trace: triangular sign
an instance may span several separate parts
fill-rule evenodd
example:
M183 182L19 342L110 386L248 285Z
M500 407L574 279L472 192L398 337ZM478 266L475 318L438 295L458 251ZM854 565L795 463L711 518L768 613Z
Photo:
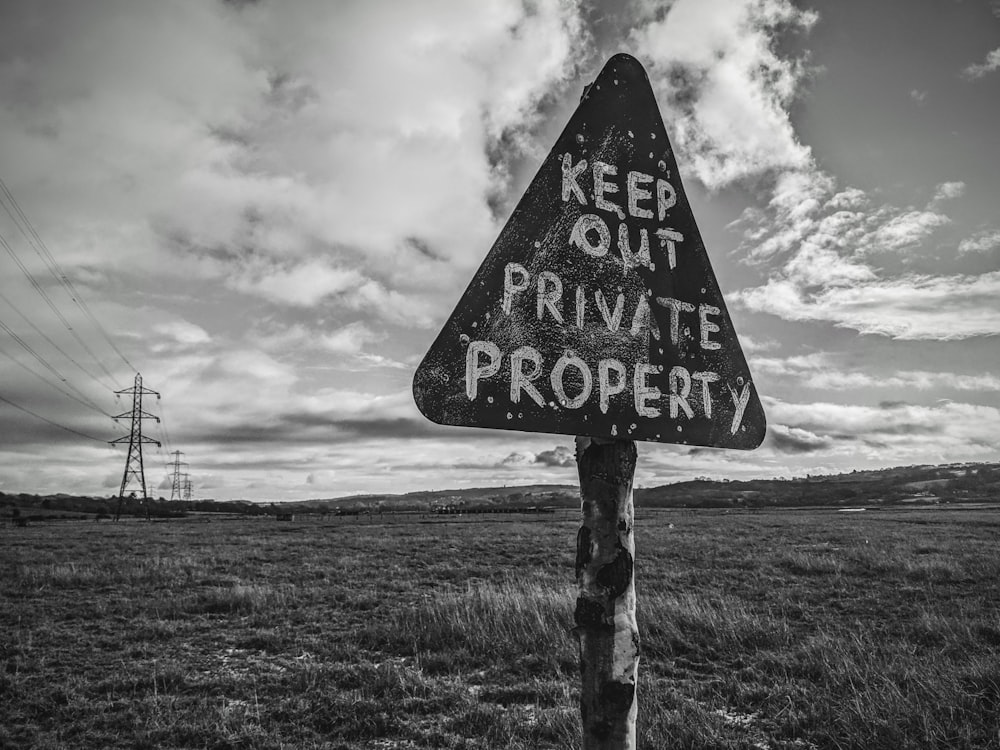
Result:
M745 449L756 448L764 438L765 416L689 205L650 83L638 60L621 53L611 58L590 87L414 376L413 391L417 406L429 420L442 424Z

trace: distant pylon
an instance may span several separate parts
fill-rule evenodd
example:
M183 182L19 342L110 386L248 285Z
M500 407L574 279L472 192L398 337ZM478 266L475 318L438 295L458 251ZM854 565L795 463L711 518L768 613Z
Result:
M171 490L170 501L178 500L182 499L183 486L182 482L181 465L186 466L188 463L180 461L180 457L184 455L181 451L177 450L170 454L174 456L172 481Z
M154 419L159 422L159 418L142 410L142 398L144 394L160 397L159 393L143 387L141 374L136 373L133 388L116 391L116 394L133 394L132 410L114 417L115 421L128 417L131 424L130 434L109 442L114 445L128 441L128 452L121 484L115 517L115 521L119 520L122 504L131 480L135 480L142 491L141 499L148 498L144 473L142 447L143 443L153 443L160 446L158 441L142 436L142 419Z
M185 473L184 478L184 497L185 501L191 501L192 497L192 483L189 475Z

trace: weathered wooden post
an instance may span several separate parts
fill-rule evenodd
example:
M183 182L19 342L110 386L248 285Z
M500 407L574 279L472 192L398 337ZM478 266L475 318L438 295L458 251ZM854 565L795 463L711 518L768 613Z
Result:
M582 501L582 523L577 537L576 574L579 590L574 616L580 655L583 750L632 750L636 747L637 683L640 641L636 617L634 574L635 552L633 530L634 515L632 486L637 453L634 441L609 441L577 436L577 459Z
M647 75L636 59L622 54L613 57L593 82L414 375L413 395L420 412L438 424L577 435L583 517L577 545L578 597L575 614L582 673L582 715L586 750L635 748L639 636L636 625L632 487L637 440L752 450L762 442L766 426L763 411L678 173L676 162Z

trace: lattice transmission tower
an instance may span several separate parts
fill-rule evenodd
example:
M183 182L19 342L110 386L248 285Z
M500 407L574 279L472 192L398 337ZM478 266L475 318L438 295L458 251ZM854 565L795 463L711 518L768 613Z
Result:
M185 454L177 449L169 455L174 456L171 490L170 501L181 500L183 492L183 477L187 477L181 471L181 466L188 466L187 462L183 462L179 459Z
M184 478L184 497L185 501L192 501L192 493L193 489L191 480L189 475L185 473Z
M144 411L142 407L142 395L155 395L159 400L160 394L143 386L141 374L137 373L132 388L116 391L116 395L132 394L132 410L116 416L115 420L129 418L131 426L129 435L113 440L110 444L123 444L128 441L128 452L121 484L115 517L115 521L119 520L123 502L130 485L137 484L142 493L140 497L144 502L148 496L144 472L142 445L152 443L160 447L160 442L142 435L142 419L153 419L159 423L159 417Z

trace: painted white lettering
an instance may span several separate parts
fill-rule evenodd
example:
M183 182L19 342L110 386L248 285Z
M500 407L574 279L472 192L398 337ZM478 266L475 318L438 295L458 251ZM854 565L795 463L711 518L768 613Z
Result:
M709 371L702 372L698 371L691 374L693 380L699 381L701 389L703 411L706 418L710 420L712 417L712 401L709 387L709 383L718 381L720 378L717 373Z
M742 391L738 394L732 386L728 386L735 409L731 426L731 434L735 435L741 424L745 409L748 404L750 395L750 385L748 381L742 386Z
M574 355L563 354L557 361L550 374L550 380L554 393L562 406L569 409L576 409L583 405L590 395L592 390L592 374L588 365L580 358ZM580 373L582 381L582 387L579 393L571 399L565 391L564 379L565 369L570 366L575 367Z
M629 235L629 228L625 222L620 222L618 233L618 247L626 269L629 270L639 265L650 267L651 263L648 232L646 228L640 228L640 240L638 253L632 253Z
M608 309L606 300L602 291L598 289L595 293L595 301L600 312L609 331L615 332L619 329L624 308L624 293L618 293L615 306L613 313Z
M714 332L718 332L720 328L717 324L708 320L708 315L720 315L721 311L719 308L702 302L699 306L700 340L701 349L712 350L717 350L721 348L721 343L709 340L709 335Z
M651 315L649 306L645 294L640 293L629 332L634 337L638 335L647 325L655 340L660 340L660 334L659 329Z
M649 375L658 371L658 366L647 363L638 363L635 367L633 381L634 408L640 417L654 418L660 415L660 409L647 403L650 400L657 400L662 396L661 391L657 387L648 385L646 380Z
M584 193L577 181L580 174L586 170L587 166L586 160L582 160L575 165L572 164L572 157L570 153L563 154L562 169L562 201L568 202L572 194L581 205L586 205L586 198Z
M467 349L466 374L466 392L469 400L475 400L478 392L478 381L483 378L491 377L498 372L501 364L501 353L496 344L486 341L475 340L470 342ZM480 354L486 354L490 360L484 364L480 361Z
M549 271L543 271L538 275L537 284L536 307L536 316L538 320L542 321L544 309L548 309L550 313L557 323L563 324L563 320L561 312L557 306L561 304L562 284L557 275Z
M570 243L581 249L584 253L593 257L604 257L611 245L611 235L606 223L599 216L592 214L582 214L574 225L570 235ZM592 244L589 236L592 231L596 231L598 238L597 244Z
M676 193L673 187L668 181L661 179L657 179L656 186L658 215L659 222L665 219L667 211L675 205L677 201Z
M537 350L529 346L523 346L511 353L511 361L510 400L514 403L520 403L520 394L522 390L539 406L545 406L543 397L532 383L541 373L542 358ZM524 362L531 362L532 366L530 371L524 372Z
M603 359L599 361L598 370L600 408L602 413L607 414L610 404L610 397L622 392L626 387L626 366L617 359ZM611 371L618 373L614 383L611 379Z
M510 315L511 313L513 299L515 295L527 289L530 284L530 280L528 272L521 264L515 263L509 263L505 266L504 275L504 291L502 308L505 314ZM514 276L515 273L520 276L520 280L515 283Z
M652 199L652 192L639 186L641 184L648 184L653 182L653 177L647 174L635 171L629 171L627 179L628 207L629 214L637 218L644 218L649 219L653 218L653 213L652 209L639 207L638 202Z
M660 240L661 246L666 248L668 259L668 264L671 270L676 268L676 243L684 241L683 235L669 228L656 229L656 235Z
M594 189L595 206L599 209L615 213L619 219L624 219L624 212L618 205L606 199L605 195L619 192L618 184L604 180L606 175L613 177L617 175L617 166L599 161L595 161L593 167Z
M681 409L689 419L693 417L693 412L687 401L691 387L691 380L688 370L681 366L675 366L670 371L668 379L669 395L669 412L671 418L676 419Z
M680 312L693 312L695 309L694 305L672 298L657 297L656 301L661 305L668 308L670 312L670 339L673 344L678 344L680 331L679 320Z
M585 292L585 288L581 285L576 286L576 304L575 308L576 316L576 321L577 327L582 329L584 326L586 301Z

